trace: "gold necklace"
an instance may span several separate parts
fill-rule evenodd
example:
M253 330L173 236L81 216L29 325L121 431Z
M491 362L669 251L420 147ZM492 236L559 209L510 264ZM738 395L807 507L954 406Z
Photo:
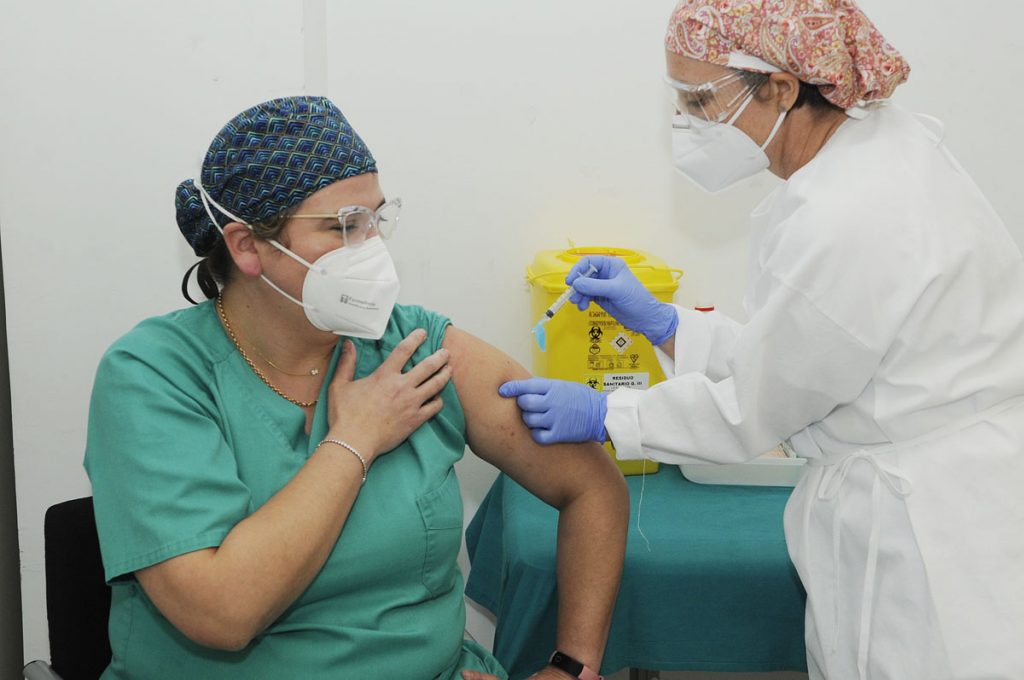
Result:
M253 345L253 351L263 360L269 365L280 372L290 376L299 377L307 377L319 375L321 369L315 367L304 373L296 373L284 370L263 354Z
M279 396L296 405L304 408L314 406L318 400L316 399L306 402L300 401L287 395L271 382L266 376L254 363L242 347L233 330L227 318L223 305L222 296L218 296L216 306L219 317L229 337L236 347L242 357L251 369L259 378Z

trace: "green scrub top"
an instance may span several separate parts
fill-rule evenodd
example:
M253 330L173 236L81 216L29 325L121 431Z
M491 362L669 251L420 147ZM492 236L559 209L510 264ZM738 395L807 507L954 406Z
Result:
M452 383L443 390L444 409L391 452L377 459L325 564L309 587L273 624L239 652L218 651L192 643L162 616L134 578L132 572L188 552L219 545L233 526L264 504L297 473L326 432L326 391L340 356L340 341L325 376L310 435L305 435L305 413L273 392L252 371L223 331L212 302L144 321L112 345L100 363L91 400L85 466L91 480L105 573L113 591L109 627L113 658L102 680L344 678L458 679L460 669L476 669L507 677L491 654L463 638L465 617L462 578L456 563L462 532L462 500L453 465L465 453L465 418ZM419 327L429 335L411 360L417 362L440 348L449 319L415 306L396 306L381 341L357 340L357 379L372 373L407 334Z

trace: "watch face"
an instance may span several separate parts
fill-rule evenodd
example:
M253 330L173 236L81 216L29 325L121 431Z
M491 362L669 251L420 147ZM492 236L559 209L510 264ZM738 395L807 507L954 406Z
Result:
M549 663L553 666L581 680L603 680L602 676L599 675L574 658L560 651L555 651L550 659Z
M576 677L579 677L585 665L559 651L557 651L551 656L550 664Z

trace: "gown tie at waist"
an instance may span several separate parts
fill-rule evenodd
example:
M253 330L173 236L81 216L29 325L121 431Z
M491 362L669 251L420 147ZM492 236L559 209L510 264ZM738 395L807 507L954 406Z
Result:
M857 661L859 679L866 680L866 674L880 534L880 507L882 483L895 497L904 498L912 493L912 482L898 472L888 469L880 463L877 454L862 449L842 456L825 459L810 459L808 465L828 467L819 484L817 495L818 500L835 501L832 532L833 552L833 595L835 615L831 653L835 653L838 645L840 612L839 597L841 529L840 525L842 502L841 490L851 466L861 461L870 465L875 473L872 484L871 522L862 596Z
M842 500L841 489L852 465L863 460L872 467L875 473L872 486L871 522L862 599L858 651L858 673L860 680L866 680L867 655L869 643L880 534L881 481L894 496L902 499L910 495L913 489L911 481L904 475L883 465L881 461L886 454L919 447L962 431L978 423L987 421L1006 411L1024 406L1024 396L1015 396L997 403L984 410L950 422L944 426L908 440L892 442L872 449L860 449L846 453L825 456L819 447L820 457L807 459L808 467L826 467L817 489L817 500L835 501L832 528L834 578L833 589L835 617L831 653L835 653L838 645L840 613L839 609L840 527Z

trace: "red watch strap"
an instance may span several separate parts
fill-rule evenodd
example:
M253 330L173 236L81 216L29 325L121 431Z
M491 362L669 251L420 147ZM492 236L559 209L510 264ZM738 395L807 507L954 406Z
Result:
M563 652L556 650L552 655L548 663L582 680L604 680L604 678L581 662Z

